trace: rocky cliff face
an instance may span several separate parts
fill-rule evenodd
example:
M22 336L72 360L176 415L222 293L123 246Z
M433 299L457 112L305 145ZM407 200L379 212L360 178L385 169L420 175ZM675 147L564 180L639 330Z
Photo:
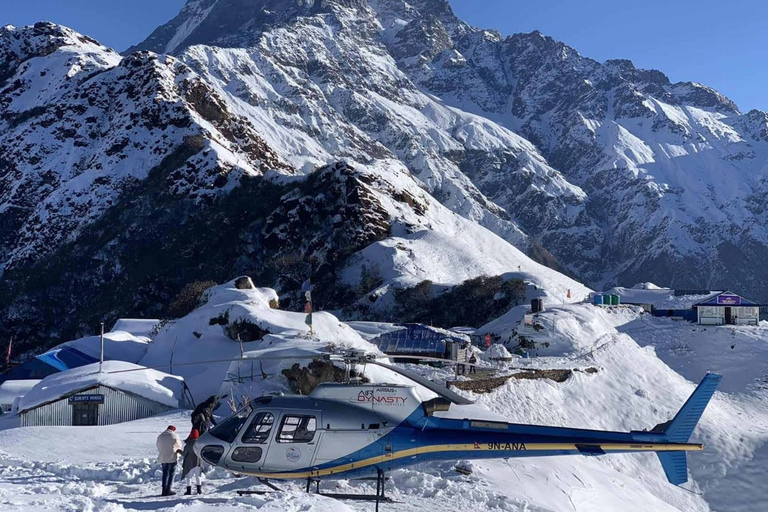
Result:
M190 0L180 14L122 57L70 29L44 23L29 27L0 29L0 267L3 277L0 304L7 331L29 324L29 318L62 304L88 311L65 329L85 329L85 320L128 312L162 314L164 302L189 279L223 280L258 268L268 285L293 287L308 258L330 280L339 275L351 254L397 230L440 229L421 204L386 199L398 187L352 177L395 166L399 180L410 180L450 212L487 229L530 254L576 273L592 286L650 281L681 287L728 287L761 301L768 281L766 215L768 115L756 110L742 115L730 100L698 83L671 83L661 72L636 69L629 61L596 62L537 32L506 37L462 23L444 0ZM339 197L379 198L361 203L365 212L312 193L319 184ZM335 308L359 297L354 286L334 288L327 299ZM85 286L101 298L86 306L69 287ZM243 251L203 248L205 241L225 241ZM110 288L120 285L132 290L123 297ZM407 212L378 205L404 204Z

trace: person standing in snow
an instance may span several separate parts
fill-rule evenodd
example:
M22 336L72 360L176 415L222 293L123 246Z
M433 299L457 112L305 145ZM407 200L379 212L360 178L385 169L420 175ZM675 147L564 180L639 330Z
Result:
M198 430L193 429L186 440L182 455L183 459L181 478L186 481L186 490L185 495L192 495L192 482L195 482L197 494L202 494L202 472L203 462L194 451L194 446L199 436Z
M469 360L470 365L469 374L476 373L476 369L475 365L477 361L476 355L473 352Z
M212 425L215 426L216 422L213 415L213 411L218 407L218 403L216 400L216 396L212 396L200 403L193 411L191 417L192 429L197 431L201 435L208 431Z
M171 491L171 487L178 459L178 455L182 453L182 444L179 436L175 433L176 427L170 424L165 431L159 435L156 441L156 445L159 453L158 459L162 467L162 496L169 496L176 494Z

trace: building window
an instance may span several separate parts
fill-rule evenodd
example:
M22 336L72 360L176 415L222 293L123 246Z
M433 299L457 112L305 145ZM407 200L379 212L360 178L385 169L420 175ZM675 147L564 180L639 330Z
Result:
M274 415L268 412L263 412L256 415L256 416L242 437L242 442L250 444L262 444L268 441L274 421Z
M700 316L703 318L718 318L723 316L723 312L720 307L714 306L701 306L700 309Z
M285 443L306 443L313 440L316 429L316 418L313 416L300 416L288 415L283 417L277 439L278 442Z

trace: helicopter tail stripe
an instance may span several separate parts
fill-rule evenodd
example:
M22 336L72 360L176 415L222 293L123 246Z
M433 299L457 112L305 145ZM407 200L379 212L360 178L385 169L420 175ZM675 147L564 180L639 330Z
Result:
M701 382L674 418L667 424L662 424L655 428L663 429L663 433L669 442L678 443L686 443L691 436L704 411L722 379L721 375L712 373L708 373Z
M686 453L683 451L668 451L666 452L657 452L660 461L666 476L669 482L674 485L680 485L688 481L687 470L687 464Z

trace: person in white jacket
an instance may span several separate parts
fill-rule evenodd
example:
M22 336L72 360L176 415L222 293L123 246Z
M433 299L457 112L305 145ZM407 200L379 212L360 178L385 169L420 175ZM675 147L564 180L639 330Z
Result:
M159 455L157 460L161 463L162 469L162 496L169 496L176 494L171 491L171 487L179 455L182 453L182 443L178 435L175 433L176 427L170 424L165 431L158 436L156 443Z

